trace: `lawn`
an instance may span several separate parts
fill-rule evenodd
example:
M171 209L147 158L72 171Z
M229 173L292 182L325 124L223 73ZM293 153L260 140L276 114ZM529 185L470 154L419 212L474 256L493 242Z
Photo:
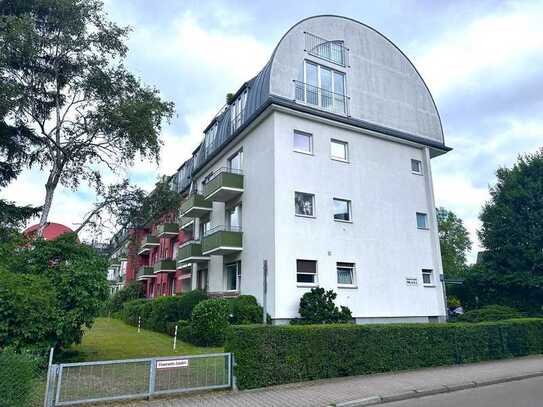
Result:
M175 353L173 349L173 338L164 334L142 329L138 334L137 328L130 326L119 320L111 318L98 318L92 328L86 331L81 344L72 346L58 357L64 362L89 361L165 356L186 355L218 352L222 352L223 348L208 348L198 347L178 340Z

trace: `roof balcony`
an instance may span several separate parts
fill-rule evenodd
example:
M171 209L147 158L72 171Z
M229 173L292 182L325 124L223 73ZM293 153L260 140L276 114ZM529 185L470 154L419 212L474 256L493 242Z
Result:
M180 207L180 211L181 217L190 217L194 218L203 216L210 213L212 210L212 202L205 200L203 195L197 193L193 193L186 198L183 202Z
M175 223L162 223L164 224L159 224L157 227L157 237L161 238L162 237L174 237L178 235L179 231L179 224Z
M233 227L217 226L206 233L202 240L202 255L226 255L236 253L243 250L243 234L240 227Z
M139 281L147 280L155 277L154 275L154 271L153 267L147 266L141 266L138 271L136 275L136 280Z
M164 259L162 260L157 260L153 268L155 274L157 273L170 272L175 272L176 270L176 265L175 260L168 259Z
M221 168L204 186L204 196L207 201L227 202L243 193L244 189L244 177L241 170L224 168Z
M152 248L157 247L160 245L159 239L155 236L149 234L145 236L140 245L140 248L138 252L138 255L140 255L148 253Z
M200 241L192 240L185 243L177 249L177 268L181 268L188 265L188 264L207 261L209 260L209 256L204 256L202 253L202 246Z

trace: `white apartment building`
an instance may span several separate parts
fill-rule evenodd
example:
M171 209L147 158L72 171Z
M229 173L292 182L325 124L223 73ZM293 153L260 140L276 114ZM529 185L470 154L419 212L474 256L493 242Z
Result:
M188 196L181 206L179 227L184 231L175 248L179 278L183 280L183 289L205 288L210 294L225 295L251 294L262 304L264 297L263 263L267 263L266 309L275 323L284 323L297 316L300 297L313 287L319 286L337 292L337 304L349 307L357 323L380 322L422 322L443 320L446 314L442 278L442 269L432 184L431 159L447 152L438 111L428 88L412 63L390 40L370 27L349 18L325 15L308 18L294 25L280 40L267 64L257 76L245 83L206 128L203 143L172 179L172 187Z

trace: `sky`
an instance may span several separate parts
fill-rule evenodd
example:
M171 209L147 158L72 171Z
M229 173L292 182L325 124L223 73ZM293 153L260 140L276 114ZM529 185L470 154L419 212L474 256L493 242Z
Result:
M105 8L111 20L133 28L128 42L129 50L126 65L147 84L157 87L164 98L176 102L176 117L163 130L164 144L159 165L137 161L133 167L122 171L131 181L148 190L152 188L159 174L172 174L202 140L204 128L224 103L226 93L235 91L263 67L281 36L298 21L311 15L334 14L354 18L378 30L396 44L414 63L432 92L442 119L446 143L453 151L432 160L436 205L452 210L464 221L475 244L470 259L474 259L480 247L477 240L478 218L482 205L489 198L488 189L495 181L495 170L501 166L511 166L519 154L535 152L543 143L543 90L543 1L494 1L490 0L422 1L300 1L105 0ZM76 227L93 203L94 193L84 186L76 192L61 188L57 191L49 220ZM40 205L43 201L46 174L37 169L25 172L0 195L19 203ZM108 238L108 230L101 238Z

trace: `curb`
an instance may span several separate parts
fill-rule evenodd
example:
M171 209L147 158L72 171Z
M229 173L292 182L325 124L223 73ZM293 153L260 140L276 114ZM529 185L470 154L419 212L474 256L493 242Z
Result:
M443 385L410 390L388 395L378 395L361 399L338 403L330 405L337 407L361 407L389 403L389 402L405 400L446 393L481 387L510 382L539 377L543 376L543 371L539 371L513 376L509 376L478 381L469 382L451 385Z

